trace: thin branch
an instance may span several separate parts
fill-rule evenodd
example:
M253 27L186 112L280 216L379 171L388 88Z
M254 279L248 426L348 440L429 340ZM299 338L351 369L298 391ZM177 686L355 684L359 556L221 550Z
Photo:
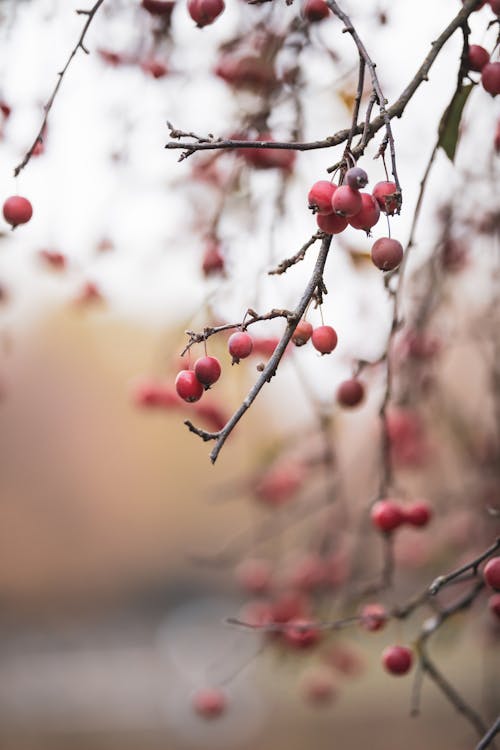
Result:
M478 568L481 563L496 552L500 547L500 538L498 538L495 543L490 546L487 550L470 562L444 576L440 576L436 578L429 588L429 593L434 596L446 585L450 582L459 577L464 573L471 570L476 574Z
M486 750L490 745L495 736L500 733L500 715L496 720L492 726L484 736L474 750Z
M303 245L297 253L290 257L281 261L275 269L268 271L268 275L280 275L286 272L291 267L304 259L307 251L316 241L323 238L323 232L317 232Z

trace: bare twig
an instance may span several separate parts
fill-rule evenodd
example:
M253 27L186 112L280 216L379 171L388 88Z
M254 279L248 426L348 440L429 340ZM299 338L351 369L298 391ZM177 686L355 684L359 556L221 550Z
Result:
M477 574L478 566L485 560L496 552L500 547L500 538L498 538L495 543L490 546L487 550L473 560L448 574L444 576L440 576L434 580L429 589L429 593L434 596L446 585L463 574L470 570Z
M474 750L486 750L486 748L490 746L492 741L496 735L500 733L500 715L488 731L483 737L479 743Z
M275 269L268 271L268 275L280 275L286 272L291 267L304 259L307 251L316 241L323 238L323 232L317 232L303 245L297 253L290 257L281 261Z

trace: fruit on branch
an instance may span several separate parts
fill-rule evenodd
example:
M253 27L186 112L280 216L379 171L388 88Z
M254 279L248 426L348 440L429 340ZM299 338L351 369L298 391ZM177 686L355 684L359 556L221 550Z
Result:
M331 235L338 234L344 231L348 224L348 219L338 214L332 213L328 215L317 214L316 218L317 224L321 231Z
M483 578L487 585L496 590L500 590L500 557L494 557L487 562L484 568L483 573Z
M371 509L371 520L374 527L383 532L388 533L393 531L402 525L405 521L405 516L402 508L400 504L394 500L390 499L384 499L376 502Z
M4 201L3 208L3 215L6 221L14 228L19 225L29 222L33 213L33 209L29 200L20 196L11 196Z
M171 14L176 3L170 0L142 0L142 7L146 10L153 15L164 16L170 17Z
M341 383L337 389L336 400L339 405L350 408L354 407L360 404L364 397L364 386L357 378L351 378Z
M331 202L334 213L338 214L345 217L351 217L357 214L362 209L362 201L361 196L358 190L354 190L347 185L342 185L335 191Z
M500 62L489 62L482 68L481 77L481 82L484 89L493 96L500 94Z
M325 0L305 0L302 10L302 16L310 22L319 22L328 16L330 12Z
M288 621L286 629L284 631L284 638L287 644L299 649L305 649L314 645L319 641L321 633L319 629L315 626L313 622L300 618L295 618Z
M350 188L354 190L359 190L364 187L368 184L368 176L366 172L362 168L358 167L353 167L347 171L345 177L345 181Z
M500 594L495 594L490 596L488 600L488 606L490 610L496 617L500 619Z
M272 602L272 615L271 622L282 624L292 621L304 621L308 622L307 618L310 611L310 601L304 594L293 591L284 591Z
M432 509L426 501L418 501L403 509L404 517L404 521L409 524L416 527L425 527L430 521L432 517Z
M329 215L333 213L332 200L334 194L337 188L335 184L326 180L319 180L311 188L308 194L308 204L313 213L324 215Z
M246 358L251 354L253 347L253 341L250 335L243 331L236 332L231 335L228 340L228 350L232 357L232 364L237 364L242 359Z
M204 389L202 384L198 379L194 371L192 370L182 370L177 374L175 382L175 387L178 394L183 400L190 403L198 401L202 396Z
M245 590L254 594L263 594L270 590L272 582L272 571L271 566L268 560L254 558L245 560L236 568L236 578L240 586Z
M403 248L400 242L391 238L384 237L376 240L371 249L371 257L374 264L380 269L384 271L389 271L398 267L402 261L404 253Z
M298 347L305 345L311 337L313 330L313 325L304 319L302 319L298 323L292 336L292 342Z
M360 612L360 623L362 627L369 631L377 631L383 628L388 619L388 613L384 606L378 603L370 603L363 606Z
M367 232L374 226L376 225L380 217L380 208L378 203L370 193L360 193L362 203L361 208L358 213L348 219L350 225L354 228L363 230Z
M407 647L394 645L386 648L382 654L382 662L385 670L394 675L403 675L409 672L412 666L413 660L413 655L411 649Z
M490 60L490 56L486 49L479 45L470 45L469 48L467 61L469 70L477 72L480 72L489 61Z
M195 362L194 371L197 378L203 386L207 389L218 380L221 374L221 366L219 361L216 357L210 356L205 356L200 358Z
M388 215L391 216L398 211L399 205L399 201L397 195L397 188L395 183L391 181L383 181L376 184L372 192L373 196L377 201L382 211Z
M330 326L322 325L313 330L311 338L314 348L322 354L322 355L330 353L336 348L338 340L336 331Z
M224 0L188 0L188 11L191 17L196 23L199 28L201 28L214 22L215 19L222 13L225 8Z
M196 713L206 719L214 719L220 717L225 711L227 707L227 701L225 693L220 688L205 688L197 691L192 698L192 705Z
M153 58L141 61L140 66L143 71L148 74L157 79L164 77L168 73L168 69L166 65L160 61Z

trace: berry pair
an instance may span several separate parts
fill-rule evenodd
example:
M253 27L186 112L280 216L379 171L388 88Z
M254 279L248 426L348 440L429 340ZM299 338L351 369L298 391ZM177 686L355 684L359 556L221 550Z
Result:
M432 511L428 503L424 500L415 502L408 506L404 506L396 500L390 499L384 499L376 502L373 506L371 512L371 519L374 526L379 530L385 533L390 533L402 525L407 524L416 527L423 527L427 525L431 519L432 515Z

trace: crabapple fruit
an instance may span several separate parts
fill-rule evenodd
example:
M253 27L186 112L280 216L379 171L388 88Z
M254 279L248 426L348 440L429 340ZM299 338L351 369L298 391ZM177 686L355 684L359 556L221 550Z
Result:
M203 386L207 389L218 380L221 374L221 366L218 359L212 356L206 356L200 358L195 362L194 371L197 378Z
M247 357L251 354L253 347L253 341L250 335L243 331L236 332L231 335L228 340L228 348L232 358L232 364L239 363L240 359L243 359Z
M298 323L292 336L292 342L298 347L303 346L310 339L313 332L313 328L310 322L303 319Z
M364 187L368 184L368 175L362 168L358 167L353 167L347 171L345 177L345 181L350 188L354 190L358 190Z
M292 646L301 649L309 648L317 643L320 637L320 631L313 623L305 619L299 618L295 618L288 621L284 634L285 641Z
M402 646L390 646L385 649L382 654L382 662L385 670L394 675L404 675L410 670L413 662L413 655L410 648Z
M188 11L191 17L196 23L199 28L201 28L214 22L215 19L222 13L225 8L224 0L188 0Z
M332 213L328 215L317 214L316 218L317 224L320 229L327 234L338 234L344 231L348 224L348 219L336 213Z
M338 339L336 332L331 326L324 325L318 327L313 330L311 338L314 348L322 354L322 355L330 353L334 350L337 345Z
M360 613L360 623L367 631L377 631L384 627L388 619L388 613L383 605L376 603L371 603L363 606Z
M225 693L221 690L217 688L206 688L197 690L192 699L192 705L196 713L202 717L208 719L214 719L222 715L226 709L227 705L227 701Z
M362 203L361 196L358 190L354 190L348 185L339 186L332 197L332 205L334 213L339 214L345 217L352 217L360 211L362 207Z
M332 199L337 187L336 185L326 180L319 180L311 188L308 194L308 203L309 207L314 213L324 215L333 214Z
M484 89L493 96L500 94L500 62L490 62L485 64L481 72L481 82Z
M353 228L363 230L367 232L374 226L377 224L380 216L380 209L379 205L373 196L368 193L360 193L362 202L362 205L359 211L353 216L348 218L349 223Z
M182 370L176 375L175 386L178 395L184 400L190 403L198 401L202 396L204 389L202 384L198 379L194 371L192 370Z
M469 70L477 72L480 72L489 61L490 60L490 56L486 49L479 45L470 45L469 48L467 61Z
M4 201L3 208L3 215L6 221L14 228L19 225L26 223L31 219L33 212L32 206L29 200L20 196L11 196Z
M423 527L428 524L432 517L432 511L429 505L426 501L418 501L403 509L404 519L406 523L416 527Z
M397 196L397 187L395 183L391 181L381 181L375 185L372 192L373 196L377 201L382 211L388 215L392 215L399 209L399 202Z
M174 7L175 3L170 0L142 0L142 7L146 10L152 15L165 16L170 16Z
M376 240L371 249L371 257L375 266L381 270L388 271L395 269L400 265L404 255L403 248L400 242L391 238L384 237Z
M494 557L487 562L484 568L483 573L483 577L485 582L492 588L496 590L500 590L500 557Z
M325 1L326 0L306 0L302 9L302 15L310 22L318 22L329 16L329 9Z
M500 619L500 593L491 595L488 600L488 606L490 610L496 617Z
M336 399L339 405L347 407L355 407L362 402L364 395L364 388L362 383L356 378L351 378L341 383L337 390Z
M399 504L395 501L391 499L384 499L376 502L371 509L371 519L374 526L381 531L387 533L392 531L399 527L405 520L405 516Z

